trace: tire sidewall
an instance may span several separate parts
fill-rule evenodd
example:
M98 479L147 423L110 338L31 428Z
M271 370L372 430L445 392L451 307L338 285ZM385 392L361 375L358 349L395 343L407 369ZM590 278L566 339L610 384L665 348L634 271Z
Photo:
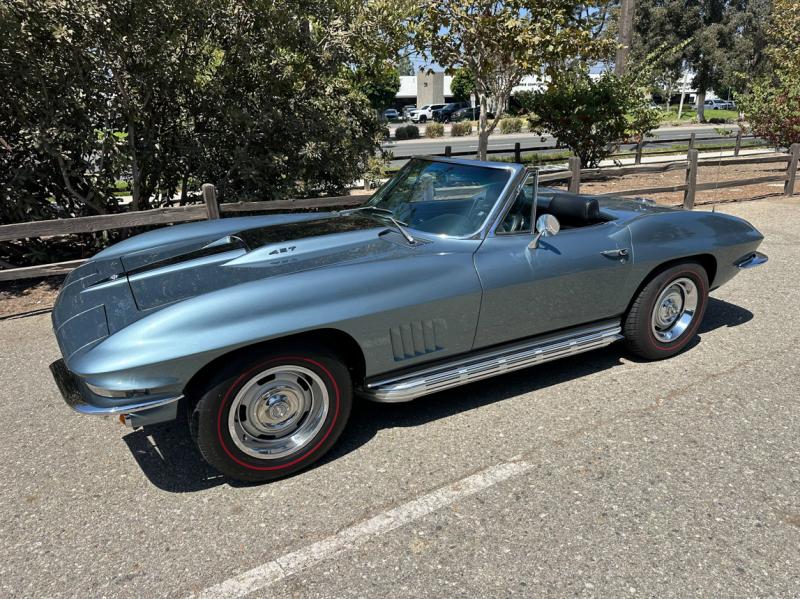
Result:
M704 316L708 298L708 279L704 268L696 263L686 263L670 268L654 278L652 284L648 285L647 296L644 303L647 317L646 324L639 333L639 341L650 351L657 355L672 355L681 351L688 345L695 336ZM670 285L679 278L687 278L693 281L696 286L698 294L698 304L692 321L687 329L674 341L665 343L658 340L652 330L651 322L656 303L662 292Z
M346 425L352 404L352 392L349 372L343 364L331 356L322 353L302 351L284 351L260 357L237 367L229 363L217 380L201 398L196 407L194 415L198 445L206 460L225 474L237 479L251 481L265 481L289 475L311 465L326 453L336 441ZM233 442L227 425L231 406L239 390L259 372L280 365L294 365L309 369L319 376L326 387L329 400L328 413L318 433L295 454L276 459L261 460L245 453Z

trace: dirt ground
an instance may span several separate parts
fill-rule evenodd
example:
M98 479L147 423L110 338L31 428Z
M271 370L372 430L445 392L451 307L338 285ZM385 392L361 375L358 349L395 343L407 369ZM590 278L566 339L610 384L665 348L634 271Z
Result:
M10 282L0 282L0 320L16 316L27 315L51 309L64 277L59 276L42 279L35 279Z
M664 173L652 173L633 175L602 181L587 181L581 183L581 193L596 194L623 191L627 189L679 185L685 182L685 171L677 170ZM709 161L703 161L698 172L697 183L719 182L783 174L787 168L782 163L718 166ZM783 183L771 183L696 192L695 205L747 201L783 195ZM683 201L683 192L671 192L669 193L651 194L647 196L660 204L675 206L681 206ZM763 156L774 156L778 154L767 154Z
M24 280L11 283L0 282L0 319L5 319L49 309L53 303L64 277L51 277L43 280ZM685 172L681 170L662 173L634 175L603 181L583 182L580 190L585 193L604 193L638 188L677 185L684 183ZM695 205L749 201L783 195L783 183L769 183L697 192ZM727 181L738 179L782 174L786 169L781 163L744 165L720 167L707 163L698 172L698 183ZM659 204L682 206L683 192L648 195ZM365 193L360 190L356 193Z

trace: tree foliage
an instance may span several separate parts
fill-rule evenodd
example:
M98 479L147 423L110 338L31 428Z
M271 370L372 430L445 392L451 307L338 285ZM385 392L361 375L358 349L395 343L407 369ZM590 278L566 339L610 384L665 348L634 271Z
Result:
M566 60L589 60L608 53L612 46L608 41L594 38L592 17L580 18L582 3L571 0L510 0L502 2L491 0L434 0L418 3L410 19L412 43L421 53L427 53L434 61L448 69L466 68L472 74L481 108L478 155L485 159L489 135L497 125L513 88L527 75L555 69ZM497 104L496 117L489 122L487 117L489 97Z
M415 68L409 56L407 55L403 55L398 58L396 64L396 68L399 76L414 76L416 72Z
M520 92L516 97L528 111L531 130L540 133L548 131L577 155L585 166L594 167L609 154L611 145L625 139L640 139L659 124L659 111L648 107L648 103L636 78L630 74L622 77L607 73L595 80L586 74L564 73L555 77L545 90Z
M131 181L134 208L145 209L203 181L217 183L223 199L284 197L289 195L334 192L360 176L374 150L379 125L369 100L372 77L384 78L386 56L395 56L404 34L395 3L381 0L102 0L5 0L0 6L0 166L0 222L108 212L119 209L113 194L116 179Z
M795 143L800 143L800 5L794 0L775 0L772 18L768 28L768 44L765 50L772 67L771 73L758 78L747 92L737 96L737 100L755 134L768 140L776 146L788 147Z
M475 82L473 77L469 70L465 68L461 68L456 70L452 78L451 85L451 89L454 99L461 101L465 101L469 100L471 95L475 92Z
M773 13L769 26L768 37L769 42L766 52L776 71L787 76L800 76L800 3L795 0L773 0L774 4Z
M646 61L654 68L655 82L666 89L674 89L685 68L693 73L692 85L697 91L698 120L704 121L703 103L708 90L743 89L754 75L765 68L764 53L764 29L769 16L771 0L637 0L632 57L641 65Z
M395 66L388 62L384 62L357 68L354 72L355 87L367 97L372 107L377 110L383 110L392 104L400 87L400 77Z

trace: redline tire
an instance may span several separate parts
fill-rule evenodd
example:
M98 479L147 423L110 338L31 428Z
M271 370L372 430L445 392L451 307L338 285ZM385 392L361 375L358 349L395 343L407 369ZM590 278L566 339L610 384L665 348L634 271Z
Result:
M230 478L248 482L265 482L290 475L306 468L321 458L335 444L345 427L352 407L352 385L349 371L342 361L322 348L289 346L262 353L249 360L231 360L209 384L190 414L190 422L199 450L208 463ZM285 408L285 414L294 413L282 399L270 408L266 407L273 396L265 397L259 396L261 378L268 384L275 380L275 373L288 373L285 377L298 376L297 395L317 394L313 404L319 409L318 420L298 447L285 448L274 456L260 453L285 439L290 447L292 435L255 437L251 430L244 431L241 426L270 426L270 409ZM297 407L298 433L311 417L311 410L298 414L304 409ZM235 402L249 392L252 402L246 406ZM276 391L274 397L294 396L288 390L283 396ZM295 397L298 407L303 401ZM254 414L262 416L264 421L257 419Z
M708 301L709 284L707 272L698 262L687 262L667 268L655 273L640 291L634 300L623 322L623 333L628 350L640 357L650 360L658 360L671 357L682 351L695 336L704 316ZM656 305L660 298L680 281L687 281L693 284L697 296L691 299L696 302L690 322L674 339L667 341L658 337L653 322L659 319L655 313L663 304ZM691 289L691 285L686 286Z

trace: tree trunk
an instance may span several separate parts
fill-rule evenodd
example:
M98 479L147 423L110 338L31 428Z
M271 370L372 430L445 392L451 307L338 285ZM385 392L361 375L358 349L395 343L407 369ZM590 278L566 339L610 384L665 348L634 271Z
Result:
M619 28L618 41L620 46L617 50L615 60L614 74L620 77L625 75L627 70L627 61L632 40L633 28L633 22L635 7L634 0L621 0L619 18Z
M704 104L706 95L706 91L698 89L696 101L696 109L698 122L702 123L706 122L704 111Z
M477 155L478 159L484 161L487 157L489 131L487 122L488 100L486 93L480 93L479 96L480 107L479 124L479 130L478 151Z
M186 205L187 199L187 190L189 174L188 168L183 174L181 184L181 191L179 205L183 206Z

